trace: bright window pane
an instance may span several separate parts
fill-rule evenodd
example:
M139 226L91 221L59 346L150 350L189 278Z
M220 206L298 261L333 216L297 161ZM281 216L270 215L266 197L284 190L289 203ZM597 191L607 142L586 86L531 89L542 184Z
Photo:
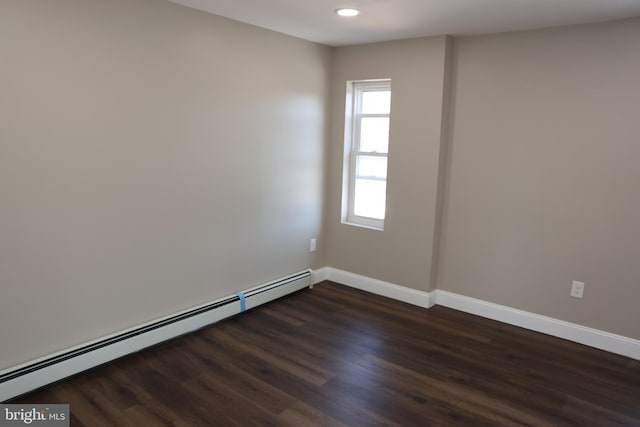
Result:
M391 94L391 79L386 79L347 82L346 118L345 126L347 131L345 135L345 151L343 175L343 202L342 219L344 223L361 225L383 230L386 204L387 157L389 150L390 112Z
M362 94L362 114L390 114L390 107L391 91L364 91Z
M387 171L387 157L362 156L358 156L356 160L356 178L371 178L373 177L382 179L386 179Z
M384 153L388 153L389 129L389 117L377 117L373 118L369 117L361 119L360 134L360 151Z
M384 219L385 215L386 197L386 181L381 181L362 179L356 179L355 187L354 210L354 215L365 217L379 219Z

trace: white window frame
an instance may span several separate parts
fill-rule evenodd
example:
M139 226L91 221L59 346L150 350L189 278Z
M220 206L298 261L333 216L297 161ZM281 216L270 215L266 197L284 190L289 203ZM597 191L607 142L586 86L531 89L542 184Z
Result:
M357 158L360 156L389 158L387 153L369 152L360 151L360 132L362 119L372 117L386 117L390 118L390 114L362 114L362 93L366 91L391 91L391 79L377 79L375 80L368 80L348 81L346 93L343 178L342 205L342 223L360 226L377 230L384 230L384 219L373 218L355 215L354 210L356 176L357 170ZM377 177L370 177L370 179L381 180ZM383 181L388 182L388 177Z

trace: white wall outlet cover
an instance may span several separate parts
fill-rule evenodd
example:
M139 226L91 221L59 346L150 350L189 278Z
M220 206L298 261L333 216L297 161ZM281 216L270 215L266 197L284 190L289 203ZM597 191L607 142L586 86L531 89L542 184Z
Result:
M583 296L585 284L584 282L577 281L573 281L572 284L570 296L577 298L583 298Z

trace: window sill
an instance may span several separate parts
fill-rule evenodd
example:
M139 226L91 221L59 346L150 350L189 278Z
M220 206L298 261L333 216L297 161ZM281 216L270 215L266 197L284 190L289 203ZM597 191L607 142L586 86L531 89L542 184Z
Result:
M375 231L384 231L384 229L385 228L368 225L357 223L345 221L341 221L341 224L355 227L367 229Z

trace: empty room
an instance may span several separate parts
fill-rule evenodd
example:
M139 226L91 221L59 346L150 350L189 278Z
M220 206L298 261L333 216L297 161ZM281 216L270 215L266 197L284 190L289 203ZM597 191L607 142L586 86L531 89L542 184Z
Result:
M0 0L0 426L639 426L640 419L640 0L461 0Z

